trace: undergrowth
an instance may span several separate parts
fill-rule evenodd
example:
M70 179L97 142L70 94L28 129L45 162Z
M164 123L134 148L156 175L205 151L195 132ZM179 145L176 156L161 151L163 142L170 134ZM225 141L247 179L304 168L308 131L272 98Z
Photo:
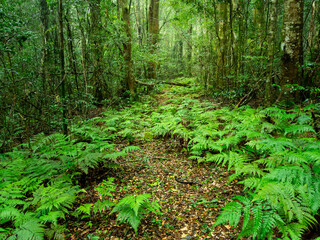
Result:
M239 225L241 232L238 237L253 237L253 239L273 239L277 237L283 239L300 239L305 232L317 223L315 217L318 213L320 205L320 145L318 128L319 122L320 104L312 104L287 110L276 107L254 109L246 106L232 110L228 107L218 108L213 104L184 96L179 98L173 98L170 103L160 108L152 117L154 124L152 131L155 136L165 137L169 136L178 139L183 143L187 143L183 147L190 155L190 159L200 162L212 162L221 166L226 166L228 170L233 170L230 181L237 179L244 185L245 192L244 196L236 196L233 201L224 207L215 225L227 224L235 227Z
M72 127L72 132L68 137L58 133L47 136L42 134L34 136L29 143L17 146L12 152L1 155L0 162L1 171L0 186L0 239L17 239L21 240L28 239L64 239L66 230L64 220L68 214L72 214L75 201L79 192L83 191L80 186L85 187L81 181L86 178L90 168L103 167L117 167L117 158L127 156L129 152L140 148L133 146L124 147L121 151L116 151L112 142L117 137L123 136L117 129L116 119L108 119L96 118L85 122L80 122ZM104 208L112 206L111 202L97 201L94 211L100 211ZM104 196L102 189L99 195ZM103 126L100 125L104 121Z
M226 224L238 227L241 231L239 238L250 236L254 239L301 239L302 235L317 222L315 216L319 213L320 203L320 145L318 128L319 122L320 104L313 104L288 110L275 107L253 109L247 106L232 110L200 99L198 87L174 87L166 95L166 101L163 105L156 104L150 100L136 103L119 111L111 110L106 111L103 116L73 125L71 135L54 134L49 136L40 135L34 136L30 143L18 146L12 152L0 155L1 174L0 185L0 239L63 239L65 235L65 225L63 221L67 214L72 214L81 219L89 218L97 214L104 214L106 209L113 208L110 213L118 213L118 221L131 224L136 233L141 219L149 212L159 214L160 208L156 202L149 202L151 196L147 194L128 196L116 203L111 197L115 187L112 179L105 180L95 188L100 197L96 203L89 203L72 210L78 193L83 191L80 187L82 177L87 175L89 170L98 166L117 167L117 158L126 156L131 151L140 149L131 145L137 140L150 141L154 138L176 138L180 143L181 150L187 153L190 159L199 162L211 162L216 165L225 166L234 173L230 176L230 181L237 179L244 186L245 192L226 205L214 225ZM130 146L115 152L114 142L118 139L127 139ZM192 80L187 78L186 82L192 85Z

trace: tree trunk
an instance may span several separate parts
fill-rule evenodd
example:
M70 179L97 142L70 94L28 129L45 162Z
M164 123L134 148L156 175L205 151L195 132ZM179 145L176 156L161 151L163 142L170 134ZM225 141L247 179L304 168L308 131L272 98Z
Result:
M284 3L284 10L283 31L283 35L282 48L283 52L282 59L282 94L284 93L286 84L297 84L301 85L302 81L302 73L301 66L303 63L303 14L304 0L286 0ZM300 97L297 92L293 95L288 93L288 96L292 101L294 97L297 101Z
M315 62L319 62L319 50L320 44L319 40L320 22L320 4L318 1L314 0L313 4L312 5L310 24L310 27L308 37L308 43L310 51L311 59L311 61Z
M255 1L254 16L254 23L256 30L257 38L258 42L257 47L258 45L258 49L262 49L263 43L263 37L265 25L264 14L265 11L264 7L265 5L264 0L257 0Z
M81 45L82 61L81 59L82 66L83 76L85 87L85 91L86 95L88 93L87 74L87 62L88 64L87 43L86 38L83 26L83 23L80 16L79 15L79 11L77 7L77 17L79 25L79 27L81 38Z
M124 29L127 37L126 41L123 44L123 49L124 59L126 66L125 88L125 89L130 91L131 95L135 95L135 83L132 68L132 56L131 58L132 52L132 44L131 39L132 41L131 33L130 18L130 14L129 9L128 0L121 0L122 16L123 20L125 23L125 29Z
M91 15L90 14L91 20L91 46L93 57L93 72L92 81L94 88L94 95L98 102L101 102L106 96L106 87L104 83L103 72L103 48L101 36L100 37L102 27L101 23L100 8L100 0L89 0L89 4Z
M42 79L42 89L45 96L46 94L46 77L48 65L49 56L48 51L49 31L48 32L49 20L48 21L49 11L48 6L46 0L40 0L40 18L41 22L42 38L42 42L43 44L42 49L41 68L40 70Z
M188 76L192 76L192 41L193 43L192 39L193 27L191 23L189 30L188 29L189 37L190 40L189 41L190 45L188 45L188 49L187 60L188 61L187 64L187 74Z
M225 74L226 66L226 57L227 39L226 35L227 21L227 5L225 2L221 2L218 6L218 18L219 22L218 29L218 39L219 45L218 43L219 48L218 52L217 67L216 77L217 81L217 88L222 89L224 85Z
M270 106L272 102L272 85L274 70L274 57L276 46L277 26L278 10L277 12L278 6L278 0L270 0L269 5L269 13L270 11L269 18L269 35L268 44L269 42L268 49L268 54L269 62L268 71L268 75L266 79L265 96L266 105Z
M68 9L65 18L67 26L67 31L68 43L69 57L70 67L72 70L73 76L75 81L77 92L77 94L79 94L78 75L77 73L76 58L74 51L73 36L71 28L71 24L70 24L68 16L69 15L69 11Z
M66 114L66 104L65 84L65 69L64 50L64 42L63 23L63 7L62 0L59 0L59 12L58 10L59 15L58 17L59 21L59 25L60 45L60 69L61 73L60 77L61 85L61 98L63 114L63 134L67 135L68 133Z
M136 18L137 34L138 38L139 46L142 46L144 36L143 33L142 16L141 11L140 0L137 0L136 6L136 10L135 14Z
M149 10L149 17L148 25L149 23L149 28L150 48L150 55L152 56L155 52L156 46L158 42L159 32L159 4L160 0L152 0L150 1ZM151 79L156 79L156 65L155 61L150 61L148 64L148 78Z

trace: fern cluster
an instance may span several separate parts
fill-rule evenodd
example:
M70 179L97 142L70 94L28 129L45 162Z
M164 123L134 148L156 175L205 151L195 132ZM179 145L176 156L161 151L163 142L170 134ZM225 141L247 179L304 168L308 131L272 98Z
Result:
M200 162L206 161L215 163L233 170L230 180L239 179L246 189L247 196L239 196L231 203L226 206L217 221L216 225L227 223L235 226L242 222L242 230L240 236L251 236L255 239L271 239L276 235L284 239L300 239L303 233L316 222L315 216L320 208L319 194L320 166L319 155L320 142L318 141L313 110L320 109L318 105L307 106L303 109L298 108L288 111L275 107L253 109L247 106L232 110L226 107L216 109L212 104L183 96L168 100L169 104L159 108L151 117L153 124L152 131L155 136L184 138L188 140L188 148L190 152L190 159L194 159Z
M130 195L120 200L117 204L113 209L111 213L119 212L118 213L118 215L117 220L121 223L126 223L130 224L137 234L137 232L138 228L143 217L145 215L151 212L155 214L160 214L160 208L159 204L155 201L150 202L149 200L152 196L149 194L143 194L139 195Z
M113 183L114 179L115 178L110 178L107 180L103 180L103 182L98 185L95 189L96 190L99 197L99 198L96 203L89 203L82 205L81 206L77 208L73 214L78 217L81 215L81 219L87 218L92 216L98 213L101 213L113 206L114 206L113 196L112 193L115 192L116 185Z
M0 226L0 239L42 239L45 237L55 239L63 239L64 235L65 227L59 224L71 210L78 194L81 190L78 185L78 175L83 175L88 174L89 169L97 167L100 162L108 166L115 164L114 160L119 157L127 156L129 152L140 148L132 146L127 147L117 152L115 150L111 140L117 136L115 133L116 129L112 122L100 128L99 124L105 120L102 118L96 118L85 122L80 122L76 125L72 126L72 132L70 136L65 136L61 134L54 134L47 136L40 134L34 137L31 141L31 150L29 145L25 144L19 145L11 152L1 155L0 168L1 168L0 185ZM97 203L99 210L108 205L107 201L101 201Z
M151 194L129 195L120 200L117 204L115 200L114 201L112 193L115 191L115 185L113 182L113 177L107 180L109 181L103 181L100 185L95 188L99 197L98 201L95 203L88 203L81 206L77 208L74 214L76 217L81 215L81 219L91 217L95 215L99 212L101 213L110 208L114 206L110 214L114 213L118 213L117 221L121 223L126 223L130 225L134 230L137 233L138 228L143 217L150 212L156 214L160 214L160 208L159 204L155 201L150 202Z
M319 185L319 162L319 142L316 138L316 133L313 127L310 112L298 109L287 112L274 106L263 110L246 109L242 110L236 110L233 119L228 122L224 129L229 129L233 131L225 136L223 141L226 148L219 149L219 153L215 153L209 150L205 154L204 159L219 164L226 165L235 172L230 179L241 178L250 198L240 197L226 206L218 219L216 225L226 223L236 226L240 222L235 220L243 217L243 226L240 236L252 236L256 239L272 238L276 231L283 239L300 239L303 233L317 221L314 217L320 208L319 199L320 190ZM228 149L226 142L232 142L235 138L234 145L230 144Z

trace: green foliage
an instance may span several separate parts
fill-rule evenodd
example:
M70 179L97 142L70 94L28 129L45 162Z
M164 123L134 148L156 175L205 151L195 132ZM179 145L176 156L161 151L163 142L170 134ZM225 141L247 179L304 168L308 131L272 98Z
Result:
M78 216L82 215L81 218L82 219L90 217L94 214L97 214L98 212L102 213L103 212L108 208L109 208L115 205L114 204L112 200L113 196L112 193L115 192L116 185L113 183L114 179L115 178L109 178L107 181L105 180L96 187L95 190L97 191L99 198L97 202L95 203L89 203L82 205L77 208L73 214L78 217Z
M316 138L316 132L309 107L292 109L288 111L275 107L253 109L247 106L233 110L226 108L212 109L212 105L195 100L177 97L169 101L175 103L165 105L152 115L152 122L154 122L152 129L154 135L162 137L175 137L188 139L188 148L191 154L190 158L201 162L205 161L228 167L233 173L230 177L230 181L240 179L246 190L246 196L239 196L232 202L225 207L215 225L226 224L237 226L241 221L242 225L240 237L251 236L255 239L272 239L275 233L284 238L299 239L305 231L316 222L314 215L319 211L319 185L320 179L319 142Z
M144 216L150 212L154 213L155 214L160 214L160 208L159 204L155 201L150 202L149 200L152 196L149 194L143 194L141 195L130 195L120 200L113 209L111 213L119 212L118 213L118 215L117 220L122 223L127 223L132 226L136 233L140 224L141 220Z
M212 161L222 165L226 165L235 172L229 179L243 178L241 182L248 191L246 196L237 196L234 202L228 203L221 213L215 225L226 224L237 226L241 217L243 221L243 226L239 237L251 236L255 239L272 239L275 231L281 233L283 239L300 239L305 230L317 222L314 216L320 208L318 203L319 195L319 153L316 149L319 143L316 139L315 131L308 111L302 111L298 109L293 110L289 113L276 107L271 107L261 110L256 110L248 108L243 110L236 110L224 116L226 126L220 133L225 134L224 130L228 129L233 132L223 135L224 139L215 141L223 143L220 149L204 145L201 150L206 150L206 155L200 159L207 161ZM229 139L240 139L233 144ZM216 153L211 150L221 152ZM229 115L233 115L230 119Z
M56 239L63 239L65 228L59 224L70 212L80 190L78 184L78 174L88 174L89 169L97 167L100 162L110 167L118 157L125 157L132 151L140 148L133 146L126 147L117 153L109 140L114 138L112 135L115 130L111 124L105 128L96 125L104 120L99 117L80 124L78 129L76 125L72 127L72 133L69 137L58 133L47 136L40 134L33 137L29 144L23 144L17 147L13 151L1 156L0 164L2 173L0 179L0 224L5 224L6 228L1 229L1 237L12 239L41 239L45 236ZM99 200L94 204L82 206L77 209L76 213L86 213L85 217L89 216L91 212L95 213L104 211L114 205L110 198L116 189L112 178L107 181L103 181L96 189L99 195Z

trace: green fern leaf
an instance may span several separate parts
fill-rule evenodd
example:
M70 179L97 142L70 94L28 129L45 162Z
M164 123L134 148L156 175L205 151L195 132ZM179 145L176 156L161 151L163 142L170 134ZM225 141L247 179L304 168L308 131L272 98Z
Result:
M285 129L285 135L291 134L295 135L299 134L306 133L310 132L315 133L315 131L312 126L306 125L291 125L286 128Z
M52 212L49 212L48 215L44 215L39 218L40 219L42 223L54 223L52 224L57 225L59 219L65 219L65 214L61 211L56 211Z
M223 224L228 223L228 225L235 226L237 226L240 220L243 206L241 203L237 202L230 202L225 206L217 219L216 224L215 222L214 227Z

